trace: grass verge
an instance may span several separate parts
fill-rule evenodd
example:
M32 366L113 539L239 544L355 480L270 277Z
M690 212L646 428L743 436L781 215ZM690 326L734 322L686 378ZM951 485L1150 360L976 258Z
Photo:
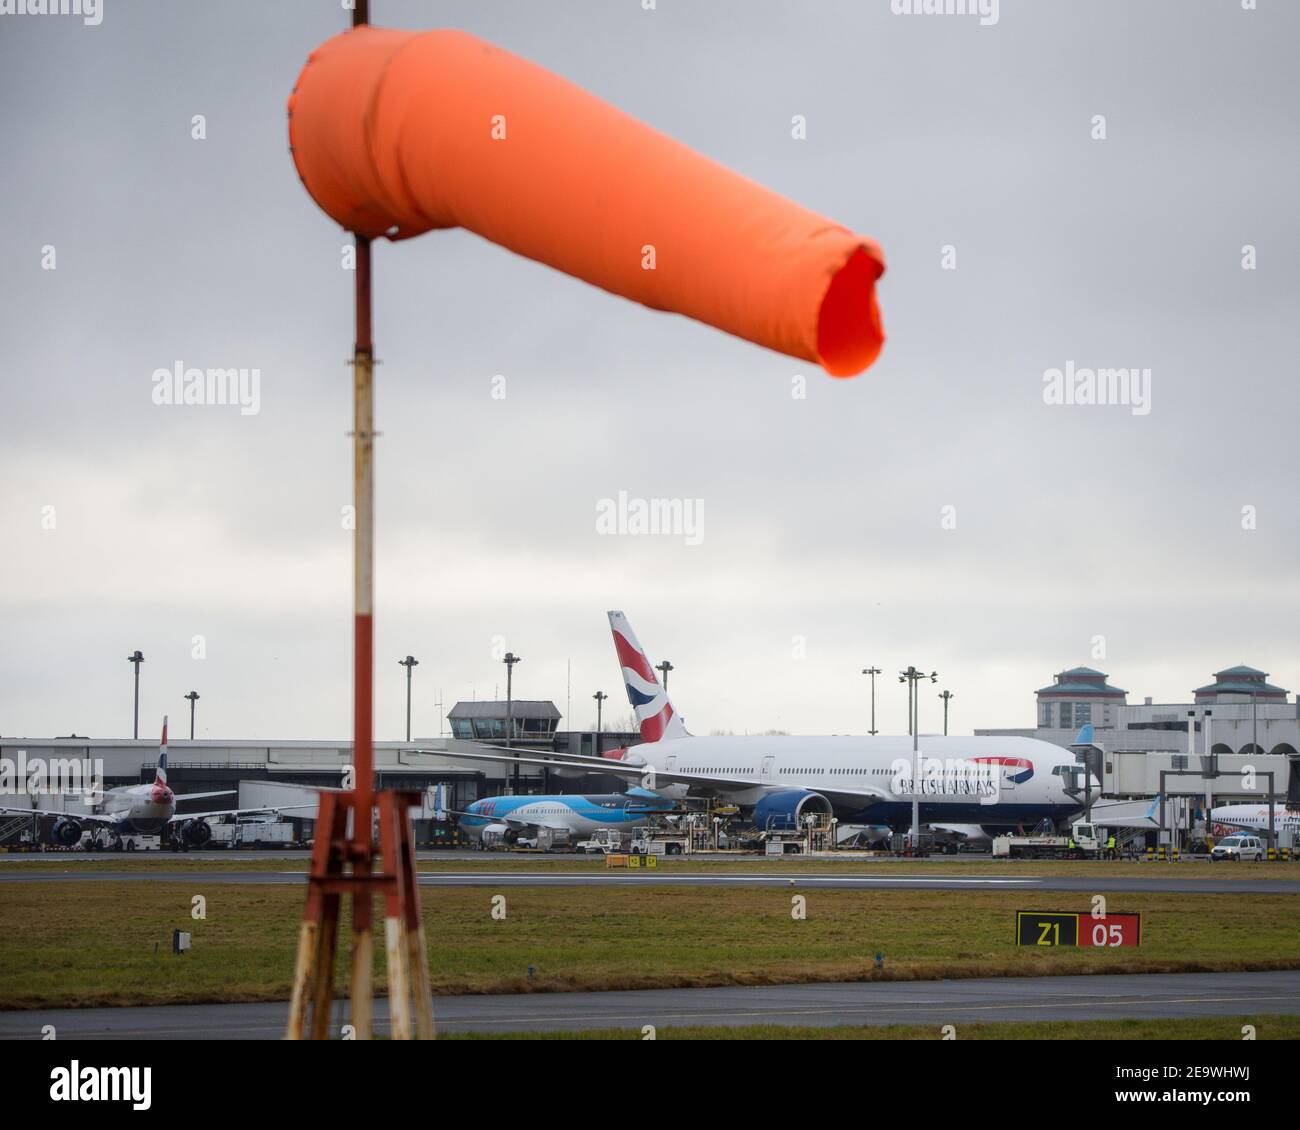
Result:
M612 887L422 889L432 982L438 993L487 993L1063 974L1264 970L1300 967L1300 921L1292 895L1159 893L1113 895L1110 910L1143 912L1143 948L1128 950L1037 950L1014 946L1014 910L1088 910L1086 898L1062 893L906 891L807 891L807 920L792 919L792 892L780 888ZM0 891L0 1009L287 999L303 898L301 887L205 885L199 872L191 882L14 883ZM179 958L169 952L173 927L193 932L194 949ZM506 919L492 918L492 898L505 897Z
M659 861L658 869L671 874L703 874L710 875L764 873L799 875L890 875L1028 877L1050 875L1138 878L1152 877L1229 879L1238 881L1294 879L1300 894L1300 863L1214 864L1190 859L1179 864L1137 862L994 860L988 858L960 862L946 859L869 859L841 856L831 859L794 858L770 859L760 856L718 856L707 860L671 858ZM208 871L306 872L310 863L306 853L288 857L263 857L254 853L234 852L217 859L197 859L181 853L164 852L145 855L108 853L89 859L61 858L57 853L0 855L0 874L9 869L25 874L44 872L69 873L115 871L199 872ZM606 873L604 858L525 856L502 853L486 853L476 858L420 859L417 867L420 872Z

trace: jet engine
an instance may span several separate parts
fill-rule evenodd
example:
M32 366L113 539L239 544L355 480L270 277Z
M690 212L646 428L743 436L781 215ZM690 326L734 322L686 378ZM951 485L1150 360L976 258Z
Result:
M54 839L60 844L69 847L76 845L81 838L83 829L77 821L61 817L55 821L52 831Z
M207 844L212 838L212 829L205 819L191 819L183 822L178 825L174 833L186 848L200 848Z
M831 815L832 811L831 803L821 794L807 790L789 789L769 793L763 796L754 807L751 819L755 827L761 831L778 830L796 830L803 826L803 818L811 814Z

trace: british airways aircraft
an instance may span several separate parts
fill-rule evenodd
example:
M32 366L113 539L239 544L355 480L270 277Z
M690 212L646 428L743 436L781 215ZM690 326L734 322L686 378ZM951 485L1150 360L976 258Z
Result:
M914 783L912 737L691 736L622 612L610 611L608 617L627 693L639 724L643 744L593 757L572 754L522 755L516 752L436 753L461 759L543 765L559 773L609 772L666 797L708 796L737 804L759 830L798 827L812 814L833 815L842 823L909 826L913 796L918 798L920 822L1007 827L1068 818L1082 810L1081 790L1075 783L1077 764L1073 753L1044 741L1017 737L922 737Z
M315 808L315 804L285 806L278 808L229 809L199 813L176 814L176 804L180 801L232 795L235 790L176 795L167 783L168 723L164 716L155 780L151 783L114 788L104 792L96 812L71 814L63 811L37 808L0 807L0 813L11 814L54 816L53 836L64 846L74 846L81 840L85 824L105 834L110 847L121 847L123 833L156 834L166 826L175 825L174 832L185 847L201 847L211 839L212 832L206 818L229 815L274 814L292 809Z
M503 796L476 800L460 815L459 828L472 839L481 840L485 833L499 835L509 844L523 836L532 837L541 829L564 830L576 839L589 837L600 828L628 829L645 822L647 814L672 811L674 801L647 790L634 788L623 794L585 795L579 794Z

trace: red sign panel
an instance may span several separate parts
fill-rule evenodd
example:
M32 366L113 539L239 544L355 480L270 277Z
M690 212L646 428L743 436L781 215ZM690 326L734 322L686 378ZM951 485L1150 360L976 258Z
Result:
M1140 945L1141 933L1141 919L1139 914L1111 914L1098 918L1080 915L1078 945L1082 947L1104 948L1135 947Z

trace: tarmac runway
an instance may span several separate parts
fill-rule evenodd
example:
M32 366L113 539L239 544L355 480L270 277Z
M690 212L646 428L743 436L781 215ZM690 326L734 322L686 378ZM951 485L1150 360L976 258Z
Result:
M673 872L670 865L654 871L568 872L487 871L420 872L420 887L554 887L648 885L653 886L736 886L858 890L891 889L969 891L994 890L1131 893L1142 892L1262 894L1300 894L1300 878L1250 879L1215 878L1209 871L1196 878L1171 875L1153 865L1151 877L1109 877L1101 865L1095 874L1019 876L898 874L894 875L776 874L711 874L703 872ZM0 883L119 882L170 882L245 885L304 884L306 872L138 869L127 871L101 870L50 871L0 867Z
M440 1033L508 1033L624 1028L640 1036L644 1027L771 1025L817 1026L906 1024L933 1025L937 1039L944 1024L960 1027L975 1022L1187 1018L1246 1015L1266 1037L1269 1016L1300 1014L1300 971L1274 972L1122 975L814 984L575 993L552 993L434 997L435 1019ZM283 1034L288 1004L276 1002L0 1012L0 1039L40 1039L44 1026L53 1025L58 1039L278 1039ZM387 1001L375 1001L376 1031L387 1032ZM346 1020L346 1005L338 1006L335 1030Z

